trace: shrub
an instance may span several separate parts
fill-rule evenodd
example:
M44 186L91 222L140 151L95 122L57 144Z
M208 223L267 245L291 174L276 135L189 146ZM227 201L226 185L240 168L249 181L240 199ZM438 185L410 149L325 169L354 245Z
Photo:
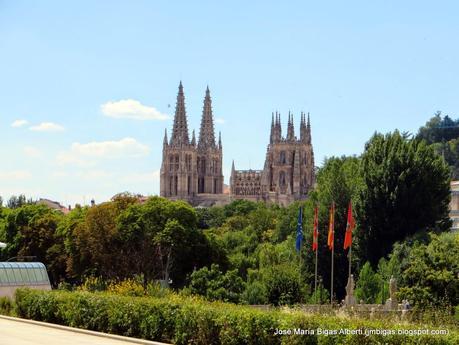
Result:
M192 273L191 276L191 281L189 286L191 293L204 296L210 300L219 300L233 302L239 302L240 296L244 289L244 283L241 277L239 277L236 270L227 271L224 275L220 270L218 264L212 264L210 271L207 267L205 267Z
M170 294L170 290L161 286L162 285L158 282L151 282L147 284L146 291L146 295L152 297L165 297L169 295Z
M267 291L265 285L260 282L256 281L252 283L247 285L246 289L242 295L242 299L244 303L252 305L258 305L267 304L268 302Z
M287 265L279 265L273 267L265 272L263 279L266 285L268 299L270 303L277 306L282 305L290 305L297 303L301 300L301 295L300 278L298 272Z
M145 295L145 291L143 285L136 281L132 279L127 279L120 282L113 282L108 285L107 290L108 292L127 296L141 296Z
M7 315L11 315L13 310L13 301L8 297L0 297L0 314Z
M374 335L367 337L363 335L299 335L283 336L273 335L276 329L338 329L411 329L426 328L425 326L390 324L386 321L372 321L360 319L345 319L336 317L304 314L290 310L285 311L275 310L266 312L222 302L207 302L197 297L185 297L173 294L164 298L118 296L113 294L101 293L54 291L49 292L36 290L18 289L16 296L18 316L44 321L147 339L167 342L179 345L191 344L222 345L266 345L325 344L415 344L457 344L459 340L459 333L451 328L447 336L429 335L410 337L396 334L388 336Z
M375 273L372 268L369 262L366 262L360 271L356 289L355 291L355 295L358 301L362 300L366 303L370 304L375 303L377 296L382 284L379 274Z
M309 296L308 301L309 304L322 304L329 303L330 301L330 294L328 290L321 285L319 284L317 288L317 291L313 291L311 295Z
M101 277L96 277L90 276L86 278L85 278L83 282L80 286L78 286L77 290L82 291L94 292L97 291L102 291L106 290L107 286L107 282Z

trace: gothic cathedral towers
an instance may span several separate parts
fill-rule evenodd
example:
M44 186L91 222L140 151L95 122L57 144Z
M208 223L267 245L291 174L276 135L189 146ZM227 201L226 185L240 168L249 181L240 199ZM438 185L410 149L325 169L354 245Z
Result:
M222 145L220 135L217 146L215 139L210 92L207 87L205 98L198 143L196 143L194 131L190 142L189 137L184 95L182 83L180 82L171 137L169 142L166 129L163 144L163 157L160 175L160 195L173 199L183 199L193 203L195 198L200 194L221 194L223 190L222 159Z
M286 137L282 137L280 114L276 113L272 117L270 138L263 170L235 170L234 161L230 180L232 199L246 199L256 201L264 201L287 205L296 200L305 199L313 186L314 180L314 155L311 140L311 128L308 114L307 123L305 114L301 113L300 132L300 139L295 136L293 116L289 112Z
M221 136L219 133L218 147L216 144L214 132L211 98L209 88L207 87L205 96L198 143L197 146L197 166L198 178L197 182L198 188L197 193L219 194L223 193L222 156L222 147Z
M266 155L264 168L260 170L236 170L233 162L230 180L230 191L224 190L224 183L222 169L222 143L220 133L217 141L215 137L211 98L209 88L206 89L198 141L193 130L191 141L189 136L183 87L180 81L173 126L170 141L165 130L163 146L163 156L160 174L160 195L174 200L180 199L188 201L193 205L207 206L226 204L236 199L271 202L283 205L287 205L296 200L305 199L312 188L314 183L314 154L311 139L311 129L309 115L301 114L299 138L295 136L293 115L289 112L286 135L282 134L280 114L272 114L271 130Z
M311 129L310 124L309 113L306 120L305 113L301 113L300 130L300 138L295 137L293 115L288 114L287 134L285 138L282 137L282 132L280 118L280 114L276 113L272 120L271 127L270 142L268 146L265 164L262 174L262 189L268 199L279 202L277 203L287 204L295 200L302 199L306 197L314 182L314 155L311 140Z

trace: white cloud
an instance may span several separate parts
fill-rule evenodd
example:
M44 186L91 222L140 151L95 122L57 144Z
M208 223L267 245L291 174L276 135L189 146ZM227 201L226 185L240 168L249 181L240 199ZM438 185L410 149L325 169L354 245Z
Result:
M101 106L101 110L104 115L108 117L117 118L122 118L138 120L167 120L169 116L160 112L155 108L141 104L139 101L131 99L123 99L125 100L114 101L110 101L102 105Z
M225 122L226 121L222 118L215 118L215 122L219 124L224 124Z
M64 129L64 127L58 124L51 122L43 122L39 124L34 126L31 126L29 129L33 131L52 132L63 131Z
M5 180L23 180L28 179L33 176L32 175L29 171L21 170L17 170L13 171L0 171L0 179Z
M96 163L94 159L112 159L130 157L141 157L147 155L149 152L149 147L137 141L136 139L127 137L117 141L111 141L91 142L83 144L77 142L72 144L70 150L59 153L57 157L57 162L60 164L72 164L82 166L88 166L93 165Z
M12 127L16 128L21 127L25 125L28 124L28 121L23 119L18 119L20 120L15 120L15 121L11 123L11 127Z
M36 158L40 157L42 154L42 152L38 149L32 146L25 146L23 149L24 154L29 157Z

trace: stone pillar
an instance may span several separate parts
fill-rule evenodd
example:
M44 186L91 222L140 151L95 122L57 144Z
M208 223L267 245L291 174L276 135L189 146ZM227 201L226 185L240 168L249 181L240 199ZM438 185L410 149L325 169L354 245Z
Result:
M348 281L346 287L346 294L345 301L344 301L346 306L352 306L356 304L356 300L354 294L354 287L355 287L353 275L351 274L348 279Z
M386 310L397 310L398 308L398 301L396 295L397 290L397 286L395 278L392 275L389 282L389 289L390 297L386 302Z

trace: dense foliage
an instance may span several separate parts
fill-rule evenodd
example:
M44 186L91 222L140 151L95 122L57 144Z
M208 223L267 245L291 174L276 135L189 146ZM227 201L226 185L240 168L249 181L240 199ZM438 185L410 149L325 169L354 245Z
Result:
M353 241L352 270L357 280L356 297L368 303L384 303L388 296L388 282L391 276L395 277L405 298L419 305L427 295L436 303L442 302L453 305L458 303L457 268L449 258L439 258L444 251L455 257L456 240L425 235L428 231L438 233L449 228L448 211L450 175L443 158L428 144L429 130L421 129L422 137L413 139L396 131L387 135L375 134L367 144L361 157L333 157L326 159L316 176L316 183L307 200L298 201L286 207L237 199L228 205L205 208L194 208L182 201L172 201L154 196L142 202L134 195L120 194L111 201L90 207L75 207L68 215L34 203L22 196L12 198L0 210L0 240L8 244L0 253L0 260L16 257L31 257L46 264L53 285L94 285L94 290L106 289L111 283L128 279L142 280L145 290L151 281L172 282L173 287L213 300L252 304L293 305L299 303L317 303L330 301L331 271L331 253L327 245L330 205L335 203L334 301L339 302L344 298L346 282L348 278L348 251L343 249L343 244L349 201L353 202L356 225ZM317 205L319 222L318 265L318 291L314 291L315 254L311 249L314 209ZM304 208L303 217L304 238L300 254L294 249L299 207ZM412 240L424 236L424 240Z
M420 128L416 138L424 140L429 144L431 144L439 155L443 156L449 166L451 171L451 175L453 179L459 179L459 119L453 120L448 115L442 116L441 112L437 112L425 125Z
M398 330L424 329L426 326L407 324L403 326L387 321L372 321L360 319L346 319L328 316L312 315L292 311L286 312L278 310L264 311L218 302L207 302L197 298L188 298L173 294L164 298L140 297L127 297L104 293L60 292L48 292L28 290L19 290L16 296L16 306L18 315L22 317L87 329L179 344L210 344L221 345L232 344L271 345L292 344L380 344L384 343L397 344L458 344L459 334L451 329L448 335L424 335L408 337L402 334L398 334ZM334 335L316 334L319 328L323 330L387 329L391 329L396 334L384 335L380 334L368 337L363 334L338 334ZM293 329L314 330L315 334L305 335L274 335L276 329Z
M407 138L396 131L387 135L375 134L367 144L362 159L361 170L364 186L360 193L358 213L359 229L359 248L361 256L375 266L380 258L386 256L391 250L393 244L417 232L429 229L447 230L450 226L449 215L450 188L449 171L442 158L434 152L433 148L422 141Z
M197 229L196 211L185 202L174 202L154 196L141 205L135 197L128 195L120 195L113 201L90 207L77 207L66 215L42 205L27 204L15 209L1 208L0 239L9 244L1 253L3 260L13 257L31 257L46 264L52 281L55 286L62 281L81 283L85 277L98 276L108 280L119 280L140 275L144 277L145 283L154 279L167 280L171 279L176 286L183 285L186 274L196 266L203 266L213 259L218 259L218 254L212 255L219 249L211 246L204 235Z

